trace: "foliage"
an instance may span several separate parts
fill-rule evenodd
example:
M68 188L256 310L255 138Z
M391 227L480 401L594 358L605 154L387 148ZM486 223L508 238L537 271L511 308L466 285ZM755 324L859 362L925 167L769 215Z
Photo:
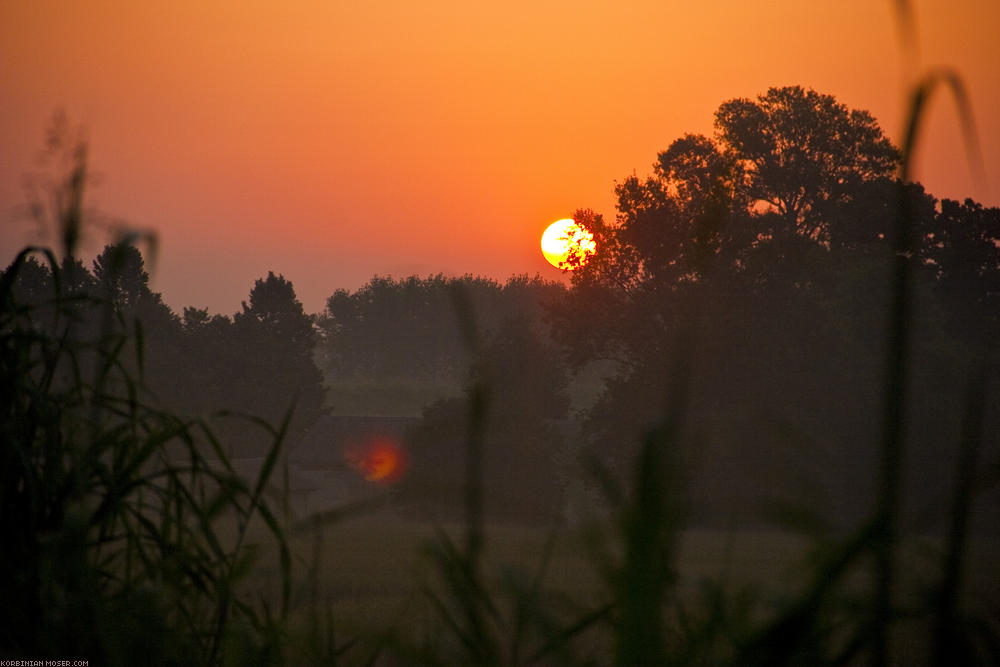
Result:
M790 228L811 238L824 239L823 211L829 206L850 198L850 189L859 182L890 176L897 165L899 154L882 132L874 118L864 110L849 110L832 97L794 86L770 89L755 101L736 99L722 103L716 113L715 120L719 141L740 166L744 174L739 186L751 207L760 201L774 208Z
M256 421L273 439L268 460L252 486L235 472L208 422L181 417L148 404L145 388L130 369L141 364L141 342L132 348L140 357L136 363L123 357L130 336L112 327L96 332L79 321L80 310L111 310L116 306L93 296L65 295L63 273L51 252L44 251L55 286L46 302L23 302L23 285L42 276L29 248L20 254L0 278L0 349L3 465L0 480L0 532L5 538L0 560L5 598L0 645L5 657L83 657L101 663L216 664L237 656L279 656L282 647L277 631L288 604L288 550L275 516L262 496L284 440L287 421L278 430ZM254 552L244 540L253 518L262 517L280 549L285 593L279 610L257 604L241 590L254 562ZM236 522L235 539L226 536L226 526Z
M171 327L176 327L176 317L164 303L160 294L152 291L149 286L149 276L145 269L145 261L139 250L132 243L124 242L106 246L103 252L93 262L93 273L95 285L101 296L123 319L130 320L134 318L141 319L151 331L161 330Z
M995 328L995 310L979 308L993 298L999 269L996 209L933 199L907 177L914 133L903 147L899 181L887 178L898 158L868 114L848 111L830 98L797 89L773 89L753 103L743 99L725 103L717 114L718 150L705 138L686 137L671 145L645 183L633 177L618 185L619 215L614 225L587 211L578 216L606 242L592 263L578 269L569 299L555 310L563 340L583 351L576 360L609 350L621 357L623 371L590 414L589 428L600 445L621 452L621 432L662 421L638 453L625 449L625 459L641 462L631 479L639 522L625 525L626 554L618 576L643 582L621 594L620 664L644 660L664 664L852 664L864 657L883 665L898 651L907 617L938 626L937 636L922 644L918 654L935 663L985 664L998 655L996 624L973 622L957 613L959 560L970 524L995 517L995 507L972 511L973 462L983 455L979 438L998 415L987 406L996 377ZM694 509L744 480L774 480L759 463L768 457L765 434L738 418L775 411L785 436L803 440L808 457L823 460L827 441L850 466L842 475L826 464L817 481L845 480L849 487L832 496L862 498L855 508L816 513L801 492L790 494L785 518L815 530L831 517L846 524L823 543L811 585L761 622L742 623L706 644L718 617L692 621L682 602L663 596L672 575L669 560L651 565L670 549L653 550L660 503L641 494L664 428L674 458L709 449L707 478L723 482L702 496L698 474L688 476ZM901 603L903 534L933 531L951 495L952 516L934 598ZM684 387L685 409L665 412L655 396L676 397L677 377L669 358L698 367L694 381ZM710 193L723 205L728 232L677 212L703 210ZM663 616L675 608L681 633L670 646L661 644L675 626ZM851 601L856 579L870 573L868 596ZM664 156L686 155L682 171L663 168ZM617 486L606 455L597 464L609 487ZM727 510L769 497L763 490L739 498ZM933 78L914 96L914 125ZM730 600L722 596L713 611L725 618ZM903 478L913 479L916 493L905 493ZM878 331L888 331L882 344L871 344ZM661 473L657 483L669 487L673 480ZM659 234L635 233L647 227L659 228ZM868 425L882 421L880 434Z
M722 103L716 113L716 140L698 135L685 135L659 154L653 175L643 180L633 174L616 185L618 216L610 225L591 212L579 211L576 217L596 235L597 255L573 274L574 286L603 286L628 298L639 292L671 290L707 278L709 273L738 272L757 280L772 267L775 256L791 258L818 243L827 245L834 230L830 223L839 207L855 203L856 192L890 176L899 156L868 112L847 109L832 97L797 87L773 88L755 102L741 98Z
M956 305L951 314L958 328L979 330L982 336L995 338L1000 330L1000 230L1000 208L986 208L970 199L962 203L945 199L940 202L940 213L933 217L933 226L917 228L924 236L920 251L922 257L935 273L943 288L949 295L948 302ZM916 219L923 221L926 217Z
M227 380L228 385L237 388L240 410L275 421L289 405L295 405L295 416L290 428L291 437L296 440L323 412L324 389L322 377L313 359L317 336L312 321L296 298L292 283L270 271L267 277L256 281L248 302L243 302L242 311L233 317L231 344L239 361L234 371L236 376Z
M0 569L5 600L0 621L0 650L6 658L80 658L103 664L219 664L246 661L275 662L283 652L281 630L289 604L290 552L276 516L263 496L287 435L287 414L276 429L258 418L251 421L271 442L257 478L249 481L236 473L209 420L184 417L155 406L143 377L145 351L144 323L159 315L162 324L174 321L158 295L151 292L140 252L126 242L107 247L95 263L94 278L73 255L81 234L83 193L87 180L85 144L68 140L65 122L59 122L49 138L50 147L67 150L66 174L45 182L64 244L61 262L50 250L26 248L0 276L0 536ZM252 524L260 521L278 549L277 607L245 590L258 552L246 539Z
M425 278L413 276L400 280L376 276L356 291L338 290L328 299L326 311L317 319L323 335L318 352L329 386L342 403L331 406L336 411L367 402L368 412L382 414L397 412L400 403L393 388L404 385L424 388L423 396L410 399L412 413L417 413L435 400L459 394L463 377L471 361L464 348L451 297L452 290L459 286L467 292L481 318L479 325L486 331L493 332L504 322L516 316L531 322L543 339L549 336L542 319L543 305L566 291L561 284L545 281L538 277L513 276L503 284L485 278L469 276L451 278L438 275ZM387 387L383 395L363 389L374 383Z
M925 479L952 455L951 448L933 444L943 438L952 443L960 408L942 395L960 395L961 377L997 320L992 305L999 275L997 210L936 200L915 183L903 183L889 176L899 156L866 112L847 109L831 97L796 87L771 90L754 101L734 99L719 106L716 139L688 134L659 154L652 177L630 176L616 186L619 210L614 223L591 211L578 211L575 218L596 235L598 252L572 274L573 289L550 309L555 333L576 369L599 359L613 359L620 370L586 416L592 449L623 476L622 463L635 455L633 443L657 420L669 372L664 361L682 353L695 359L700 373L692 388L691 420L703 424L711 455L693 453L704 479L693 488L699 504L745 506L747 500L772 486L777 471L768 469L779 431L789 426L805 439L798 445L840 460L837 474L826 474L805 459L794 475L816 477L823 513L851 523L864 506L859 502L843 503L839 498L864 495L874 482L870 452L878 397L869 390L881 382L883 343L872 333L884 329L899 216L906 215L915 229L913 249L901 255L914 274L912 291L924 306L915 316L912 340L920 351L914 404L939 406L909 413L917 450L926 455L913 473ZM676 332L690 328L691 340L679 344ZM847 442L850 456L835 456ZM712 481L726 471L721 489ZM684 445L704 451L705 443Z
M561 505L560 472L555 465L561 439L556 424L567 417L568 401L566 390L568 379L557 349L523 318L515 318L504 323L485 340L470 370L477 382L489 390L489 400L480 417L488 427L483 433L484 491L484 510L490 519L545 523L554 520ZM422 420L408 435L407 440L414 462L413 469L401 492L401 501L411 503L432 516L453 517L461 505L464 472L463 447L470 428L469 415L474 397L467 388L463 396L435 401L423 411Z

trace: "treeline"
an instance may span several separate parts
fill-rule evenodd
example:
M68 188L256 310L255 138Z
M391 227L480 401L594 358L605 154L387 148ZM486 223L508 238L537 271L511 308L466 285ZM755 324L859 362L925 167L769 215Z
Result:
M46 326L46 312L66 303L79 303L73 335L82 339L98 337L106 329L138 335L143 360L131 355L152 397L164 406L190 415L225 410L257 416L277 425L294 403L291 433L293 442L323 413L387 414L400 410L415 414L435 400L460 393L468 376L474 348L493 350L503 347L502 339L518 340L522 354L553 343L543 317L543 306L564 294L566 286L536 277L514 276L503 283L480 277L447 278L441 275L398 280L377 276L356 291L335 290L322 314L306 314L289 280L272 272L256 281L240 311L231 317L188 306L178 316L151 290L142 252L132 244L107 245L89 269L78 258L64 259L56 272L33 256L17 272L13 293L20 304L35 308L39 326ZM393 391L402 382L410 393L401 409ZM256 456L261 446L241 442L238 455ZM474 328L465 333L459 320L465 316ZM559 363L559 351L551 351L551 363ZM93 308L94 303L108 304L108 309ZM336 395L327 400L329 386Z
M650 177L629 176L616 185L618 204L614 221L583 209L574 218L594 234L598 251L572 273L571 286L519 275L503 283L479 277L374 278L356 291L336 289L320 314L305 314L289 280L271 273L256 282L241 310L230 317L191 307L176 315L149 286L142 255L131 245L108 246L89 268L67 259L56 273L32 260L17 274L16 299L39 306L39 327L53 298L80 302L77 333L114 326L141 333L135 360L151 393L167 407L191 414L228 408L279 423L293 404L292 443L323 413L424 415L410 441L456 480L471 408L467 387L475 379L489 388L487 419L497 497L530 496L542 511L576 475L584 458L620 479L629 478L634 454L645 433L673 411L685 416L677 448L687 472L691 516L702 522L725 522L792 498L826 520L849 524L871 504L884 411L888 315L893 305L892 267L902 258L912 276L907 332L906 429L911 518L937 515L950 488L972 378L986 374L980 395L983 431L997 432L997 345L1000 334L1000 210L969 201L937 200L918 183L897 182L899 154L868 112L849 109L829 96L793 86L721 104L715 116L715 136L685 135L659 154ZM235 431L236 455L256 456L264 445ZM82 295L92 295L112 305L111 310L90 309ZM981 456L996 460L995 442Z
M261 418L277 426L294 405L288 437L298 438L325 409L323 379L312 358L319 337L310 316L305 314L290 282L272 273L256 281L241 310L231 317L209 314L207 310L189 307L179 316L164 303L161 295L151 290L143 256L133 244L107 245L89 271L78 258L64 259L55 272L32 256L20 268L12 291L16 299L27 307L35 307L38 325L46 326L46 313L77 303L74 322L68 333L80 341L95 341L107 336L124 334L135 349L123 357L133 364L132 372L142 380L143 398L182 414L203 415L226 410ZM262 434L234 420L229 438L236 446L238 456L258 456L265 445Z
M331 391L330 406L340 414L419 414L434 399L459 395L467 382L471 364L475 361L474 348L499 350L503 343L496 339L508 336L530 341L527 346L554 346L546 317L547 307L565 295L566 288L563 284L525 275L513 276L504 282L476 276L450 278L440 275L423 278L412 276L404 279L376 276L353 293L339 288L327 301L327 308L315 319L321 335L318 359ZM551 351L552 359L561 363L560 351Z

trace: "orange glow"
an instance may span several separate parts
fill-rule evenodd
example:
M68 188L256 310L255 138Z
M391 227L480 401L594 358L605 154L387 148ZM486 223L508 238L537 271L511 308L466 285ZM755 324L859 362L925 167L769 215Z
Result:
M572 251L576 252L580 257L581 264L586 263L587 259L595 251L596 246L591 232L576 224L572 218L557 220L546 229L541 238L541 250L546 260L555 267L563 269L576 268L566 264Z
M400 447L394 442L384 439L380 439L369 443L365 446L349 450L345 455L345 461L368 481L391 484L399 480L405 471L405 456Z
M342 2L299 0L295 2L174 0L165 2L31 0L0 3L0 147L0 267L6 267L23 245L39 243L37 224L6 222L25 202L23 175L34 170L52 112L59 107L87 129L96 182L86 201L102 213L158 232L162 252L153 284L176 313L191 305L228 315L239 309L254 281L271 269L291 280L307 312L320 312L336 287L354 289L375 275L477 274L498 279L543 268L537 247L538 223L584 207L614 218L616 179L648 172L658 153L686 133L713 134L713 112L726 100L763 94L770 86L803 85L873 114L898 145L910 96L902 87L903 61L891 2L794 1L666 3L660 0L578 3L568 12L566 3ZM995 63L1000 1L914 0L921 64L955 66L969 92L990 189L978 189L973 182L954 105L944 89L934 91L923 127L915 175L935 197L974 198L994 207L1000 200L1000 70ZM96 237L80 258L87 262L104 246Z

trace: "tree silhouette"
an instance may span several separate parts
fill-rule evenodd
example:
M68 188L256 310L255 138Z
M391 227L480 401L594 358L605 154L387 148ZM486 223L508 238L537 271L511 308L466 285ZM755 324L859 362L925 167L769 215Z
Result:
M479 416L486 425L483 447L485 512L491 517L535 522L551 520L559 507L560 479L555 463L560 447L560 436L556 421L566 417L569 405L566 370L557 349L539 329L539 321L515 315L502 323L487 337L471 369L485 390L484 412ZM404 492L419 504L428 504L436 510L454 514L461 506L466 459L466 442L475 398L468 391L463 396L438 400L424 409L421 421L408 431L407 442L415 461Z
M471 276L449 278L439 274L422 278L414 276L403 279L375 276L355 292L338 289L327 299L327 308L317 321L324 337L321 346L324 369L333 383L379 382L384 386L400 382L447 386L457 390L464 378L470 361L456 317L453 289L458 284L469 295L476 315L476 326L483 332L492 332L515 314L537 321L541 320L543 304L566 291L561 284L523 275L511 277L505 284L489 279ZM426 395L424 405L435 397Z
M1000 208L987 208L969 199L961 203L945 198L940 205L940 212L929 220L934 226L924 226L922 255L947 293L952 315L959 331L973 332L982 339L995 339L1000 333Z
M868 112L849 109L830 96L792 87L772 89L754 101L739 99L722 103L716 116L716 138L686 134L660 153L650 177L629 176L616 186L618 215L610 222L591 210L576 211L575 219L594 234L598 251L571 275L572 291L551 310L557 333L576 368L601 358L617 361L617 371L588 412L584 429L597 453L624 464L630 447L663 413L665 397L686 391L686 420L703 440L677 443L709 472L694 481L693 494L706 514L742 511L777 489L778 468L790 464L773 453L790 443L774 434L779 428L808 444L810 459L797 464L805 470L825 457L830 463L814 470L813 490L836 520L849 522L863 506L872 469L872 442L884 350L875 332L884 330L894 229L904 203L923 244L909 259L916 270L920 306L912 321L920 368L912 370L915 381L912 448L920 453L916 477L929 480L945 461L960 410L953 401L972 350L981 349L983 325L996 327L1000 269L1000 214L971 202L938 202L917 183L900 184L892 175L898 155ZM678 390L674 372L677 362L696 367L697 385ZM943 490L926 483L927 498L908 502L937 502ZM800 470L791 479L807 479Z
M628 279L668 284L704 279L707 262L721 251L727 240L724 236L734 229L729 220L734 205L736 166L734 161L719 151L708 138L698 135L688 135L673 142L667 150L660 153L653 176L642 182L635 176L628 177L616 187L619 213L617 226L623 242L635 251L631 263L640 273Z
M131 318L140 319L149 330L165 333L166 329L175 330L178 324L176 316L164 302L160 293L152 291L149 285L150 276L145 269L145 261L139 249L127 242L106 245L93 263L93 273L100 295L128 325ZM81 277L77 275L78 282Z
M278 424L294 401L295 411L289 434L293 441L322 414L325 391L321 374L313 359L317 337L312 321L296 297L292 283L282 276L269 272L266 278L256 280L248 301L243 302L241 312L234 314L232 330L234 346L240 365L236 370L235 408L263 417L274 424ZM194 327L204 318L193 312L189 321Z
M827 231L822 219L827 205L844 201L856 182L891 176L900 156L868 111L849 109L831 96L792 86L770 89L756 101L740 98L724 102L716 112L715 125L719 141L745 172L741 184L744 195L751 205L761 203L774 209L789 228L812 238L825 239Z
M52 278L52 274L48 266L39 262L35 257L29 256L20 267L14 279L11 289L10 295L16 302L18 306L29 306L38 307L51 301L54 296ZM10 271L10 266L5 272Z
M618 215L613 223L590 211L577 211L578 222L594 233L598 252L572 275L574 291L583 300L615 306L619 314L603 318L585 304L563 307L563 325L572 310L588 311L608 326L592 327L589 337L611 337L614 341L589 341L591 350L649 350L648 340L660 337L678 319L678 300L686 285L699 284L711 279L753 285L802 282L828 260L832 237L843 245L860 241L883 242L891 227L896 197L890 177L899 155L868 112L851 110L831 97L797 87L772 88L756 100L736 99L722 103L716 113L717 139L687 134L660 153L652 175L643 180L632 174L616 186ZM627 310L626 326L612 324Z
M391 378L406 377L431 380L459 378L465 360L457 328L448 286L450 281L441 274L423 279L413 276L400 280L384 276L375 276L354 293L339 289L327 300L327 309L320 323L326 338L324 347L329 371L335 376Z

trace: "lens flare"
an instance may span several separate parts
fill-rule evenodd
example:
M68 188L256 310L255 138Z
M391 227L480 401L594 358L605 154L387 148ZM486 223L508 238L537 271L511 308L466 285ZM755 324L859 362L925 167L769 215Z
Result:
M372 482L390 484L399 480L405 471L406 463L404 453L397 443L387 439L377 439L362 446L350 449L345 455L346 462L353 468L366 480Z

